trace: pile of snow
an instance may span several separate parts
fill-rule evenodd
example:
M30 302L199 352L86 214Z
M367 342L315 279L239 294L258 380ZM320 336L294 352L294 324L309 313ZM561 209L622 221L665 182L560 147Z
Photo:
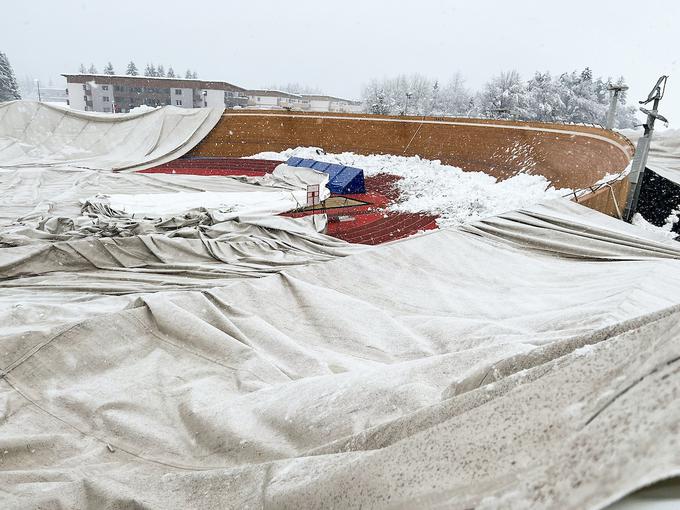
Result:
M673 228L678 221L678 214L680 214L680 209L674 209L671 213L663 226L659 227L648 222L640 213L636 213L632 218L631 223L645 230L658 233L669 239L673 240L677 238L679 235L672 231Z
M423 212L439 215L438 223L442 227L449 227L531 205L543 200L564 196L572 191L567 189L555 189L545 177L538 175L520 174L502 181L482 172L466 172L457 167L442 164L439 160L426 160L417 156L409 157L390 155L361 155L349 152L338 154L326 154L322 149L311 147L300 147L279 152L263 152L250 157L259 159L286 160L291 157L298 157L362 168L366 176L386 173L403 177L397 183L402 198L400 202L391 206L391 210L416 213Z
M161 108L159 107L154 107L146 105L140 105L135 107L134 107L129 110L129 113L135 113L137 114L144 113L155 110L157 108Z

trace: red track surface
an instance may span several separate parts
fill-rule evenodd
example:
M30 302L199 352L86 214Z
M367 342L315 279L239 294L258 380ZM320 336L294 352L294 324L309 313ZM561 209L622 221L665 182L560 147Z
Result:
M363 194L337 195L364 202L365 204L346 207L329 208L324 211L328 216L327 234L354 243L375 245L407 237L420 231L436 229L436 216L421 214L392 212L385 210L389 205L399 200L399 192L395 184L401 178L388 173L364 178L367 192ZM234 176L238 175L261 176L272 171L281 161L232 158L216 158L182 159L142 171L144 173L173 173L212 176ZM287 213L286 216L297 217L308 215L312 212L305 211L296 213Z

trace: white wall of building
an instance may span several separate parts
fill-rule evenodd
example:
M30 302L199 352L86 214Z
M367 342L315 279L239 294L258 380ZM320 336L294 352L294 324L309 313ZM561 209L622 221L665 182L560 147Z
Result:
M265 108L268 107L277 107L279 104L279 98L275 96L265 96L251 95L248 102L249 106L253 106Z
M217 107L224 108L225 104L225 100L224 91L222 90L206 89L208 90L201 91L206 93L203 97L204 101L204 106L211 107Z
M170 89L171 105L184 108L193 108L193 88L176 88L174 87Z
M79 110L85 110L86 103L85 100L85 91L82 83L68 83L67 85L69 105L71 108Z
M323 99L310 99L309 102L310 106L310 110L316 112L325 112L330 111L330 101Z
M114 88L112 84L104 83L93 83L90 87L92 94L93 110L99 112L112 113L113 109L114 92Z

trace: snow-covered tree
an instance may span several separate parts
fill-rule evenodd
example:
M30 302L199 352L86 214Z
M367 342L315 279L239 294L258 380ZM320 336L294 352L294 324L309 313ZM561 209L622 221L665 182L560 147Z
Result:
M526 104L526 88L518 72L514 70L507 72L502 72L487 82L479 97L479 104L481 112L484 116L496 118L526 118L527 113Z
M115 73L114 68L110 60L104 68L103 73L109 75L114 75Z
M365 86L362 92L363 101L366 113L369 113L381 115L386 115L390 114L390 109L387 103L386 94L380 83L376 80L373 80Z
M193 79L197 79L198 77L198 75L196 71L193 71L192 76Z
M437 115L458 116L463 116L470 115L472 111L471 103L472 97L465 85L464 78L460 72L456 72L449 80L440 92L440 97L441 113L436 113Z
M542 73L537 71L533 78L528 81L526 89L527 93L526 98L527 119L549 122L561 120L560 116L563 110L563 105L561 102L559 83L553 80L549 72Z
M270 90L275 90L297 94L322 94L322 90L318 87L306 85L298 82L290 82L286 84L281 84L273 83L262 88Z
M525 84L516 71L502 73L489 81L479 93L473 94L465 88L463 76L458 72L443 86L420 75L403 75L369 82L362 90L365 112L379 114L405 114L447 116L473 115L553 122L597 123L604 125L611 95L608 89L612 79L595 78L591 69L587 68L582 71L565 73L554 79L549 72L538 72ZM626 93L619 95L619 106L617 110L617 128L633 127L636 109L626 105ZM614 83L623 84L622 76Z
M88 69L88 73L91 74L98 74L98 71L96 67L91 63Z
M4 53L0 52L0 102L21 99L18 86L14 72L8 58Z
M165 77L166 75L164 67L162 64L159 64L156 70L156 76L161 77Z
M607 106L599 101L595 85L592 78L592 71L588 67L580 73L574 72L562 74L559 79L560 85L560 97L563 108L559 120L570 122L585 123L602 123L606 116Z
M85 65L82 62L79 67L78 72L81 74L86 74L87 72Z
M176 75L171 65L168 69L166 76L169 78L175 78L176 76Z
M192 78L192 74L190 70L186 69L188 70L185 73L185 79L190 79Z
M149 64L148 62L147 64L144 71L144 76L150 77L154 77L157 76L157 72L155 67L153 63Z
M128 64L126 71L126 75L132 76L136 76L139 74L138 69L134 62L130 61Z

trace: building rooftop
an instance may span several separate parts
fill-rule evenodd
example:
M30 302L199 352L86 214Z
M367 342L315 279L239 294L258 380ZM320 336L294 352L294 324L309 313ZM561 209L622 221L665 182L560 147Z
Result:
M253 95L265 97L285 97L299 99L304 99L303 95L287 92L282 91L274 89L252 89L245 92L249 95Z
M346 102L352 104L361 104L361 102L359 101L349 99L341 98L334 96L314 94L302 94L303 97L312 100L318 100L337 101Z
M155 86L162 85L167 87L211 89L245 92L245 89L224 81L207 80L180 78L142 76L98 74L89 74L76 73L72 74L61 74L66 78L68 82L75 83L84 83L92 81L99 82L105 81L114 85L122 85L134 81L142 83L146 82Z

